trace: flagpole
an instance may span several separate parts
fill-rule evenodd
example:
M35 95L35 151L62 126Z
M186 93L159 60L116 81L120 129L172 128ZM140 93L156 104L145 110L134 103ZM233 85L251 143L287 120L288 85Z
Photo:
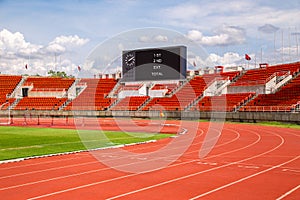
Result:
M274 31L274 64L276 64L276 31Z
M260 56L261 54L260 58L261 56L261 62L259 63L262 63L262 59L263 53L262 47L261 45L261 49Z
M283 36L283 31L282 29L282 34L281 41L282 39L281 43L282 47L281 56L282 63L283 63L283 59L284 49Z
M288 34L289 48L289 62L291 62L291 46L290 33L290 26L288 29Z
M256 60L256 54L254 58L255 60L254 59L255 63L255 69L256 67L256 63L257 65Z
M297 48L299 48L298 44L299 46L298 42L298 38L297 27L295 27L296 31L295 30L296 35L295 33L296 38L295 36L296 40L296 46L297 58L298 60L299 53L299 49Z
M57 62L56 53L54 53L55 59L54 67L54 71L56 71L56 64Z

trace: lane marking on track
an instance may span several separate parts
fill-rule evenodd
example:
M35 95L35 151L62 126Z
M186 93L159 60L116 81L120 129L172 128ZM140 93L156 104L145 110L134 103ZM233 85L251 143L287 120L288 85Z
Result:
M300 173L300 170L288 169L282 169L283 172L293 172Z
M3 179L15 177L22 175L22 176L25 175L33 174L37 173L51 171L48 169L42 169L44 170L33 171L17 174L5 176L0 177L0 180ZM67 168L73 167L82 166L86 165L100 163L97 161L91 161L93 162L88 162L77 164L69 165L66 167L67 166L63 166L52 168L51 169L51 170L55 170Z
M218 163L212 162L203 162L199 161L201 162L197 162L197 164L210 165L214 166L217 165L218 165Z
M92 186L100 184L114 181L139 175L140 174L131 174L127 175L121 176L114 178L105 180L97 182L94 182L89 184L83 185L76 187L51 193L39 196L27 199L28 200L33 200L47 197L52 196L54 195L63 193L75 190ZM194 162L197 160L193 160L183 163L181 163L173 165L172 165L166 168L174 167L185 164Z
M118 180L121 179L126 178L129 176L126 176L122 177L118 178L120 179L108 180L104 180L105 182L102 181L98 182L90 183L92 184L82 185L77 187L71 188L64 190L59 191L52 193L50 193L43 195L31 198L31 200L38 199L59 194L76 190L96 185L107 182L112 181ZM254 145L260 141L261 140L261 136L257 133L253 131L248 131L253 133L258 137L257 140L243 147L226 152L208 157L208 158L213 157L217 157L222 155L231 153L245 149L250 147ZM232 140L222 144L216 146L219 146L217 147L227 144L231 143L232 141L236 141L239 137L240 139L240 133L237 131L232 131L237 133L237 137ZM186 164L197 161L199 160L191 160L191 161L179 163L177 164L171 165L168 167L174 167ZM189 154L199 151L197 150L193 151L186 153ZM201 129L202 132L200 136L205 132ZM46 180L42 181L44 182L48 181ZM233 129L229 129L227 130L231 130ZM140 175L139 174L135 174L136 175ZM131 176L134 176L134 174L133 175ZM55 178L58 179L60 178ZM71 174L70 176L72 176ZM17 185L16 187L18 187Z
M300 188L300 184L294 188L290 190L284 194L277 198L276 199L276 200L280 200L286 197L297 190L298 189Z
M251 175L245 177L222 186L209 191L201 194L190 199L190 200L194 200L205 196L218 191L231 186L244 181L259 175L280 167L284 165L294 161L295 160L297 160L300 156L298 156L294 158L285 162L272 167L267 169Z
M151 189L157 187L171 183L181 180L185 179L202 174L208 172L219 169L223 168L249 160L256 158L271 152L275 150L284 144L284 138L277 134L273 134L281 138L281 143L279 144L275 147L263 153L237 161L227 164L217 167L202 171L177 178L173 179L153 185L136 190L130 192L115 196L112 197L107 199L108 200L116 199L122 197L130 195L136 193Z
M73 154L73 155L78 157L76 158L66 158L57 160L41 162L28 164L23 165L19 166L20 165L16 166L4 167L1 166L0 170L2 171L5 170L9 170L19 168L29 167L34 166L41 165L45 164L56 163L60 161L65 161L81 159L82 157L88 157L91 155L87 153L89 152L83 152L79 154ZM20 160L24 161L24 160L22 157ZM81 158L77 158L80 157L81 157ZM17 158L16 160L18 160Z
M57 177L49 179L46 179L34 182L18 185L12 186L5 188L0 189L2 190L16 188L18 187L30 185L56 180L70 177L83 175L84 174L92 173L100 171L107 169L105 167L104 169L88 171L88 172L73 174L65 176ZM225 153L226 154L241 150L251 146L255 144L260 140L260 136L255 132L251 132L258 136L258 139L254 142L241 148L230 151ZM217 147L225 145L234 141L241 137L240 136L239 132L235 131L231 129L227 129L237 133L237 137L235 138L231 141L226 142L216 146L219 146ZM185 162L179 161L183 163L181 163L172 165L170 167L182 165L190 163L191 162ZM198 136L201 136L204 132L205 131L201 130L201 134ZM189 154L197 151L192 151L187 153L188 154ZM217 157L218 155L214 155L213 157ZM219 155L222 155L225 154L223 153ZM192 161L193 163L193 160Z
M256 169L261 168L259 166L245 165L238 165L239 168L243 168L252 169Z

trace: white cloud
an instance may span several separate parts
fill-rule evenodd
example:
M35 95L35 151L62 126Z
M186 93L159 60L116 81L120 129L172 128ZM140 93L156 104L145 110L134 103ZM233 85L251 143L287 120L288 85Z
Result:
M245 58L237 53L231 52L227 52L222 56L221 56L214 54L210 54L206 60L207 63L211 63L215 65L220 65L225 67L230 66L236 66L240 64L243 60Z
M245 37L246 35L244 29L243 29L239 27L223 25L222 26L214 31L216 35L208 36L204 36L203 33L197 30L192 30L187 33L187 38L199 43L199 44L204 45L210 46L221 45L230 45L241 44L245 42Z
M153 40L155 42L167 42L168 41L168 37L166 36L160 35L158 35L154 37Z
M208 57L203 60L200 56L194 55L189 55L188 60L189 65L190 69L210 67L219 66L229 67L230 66L240 66L244 64L245 64L245 62L244 55L239 55L238 53L234 52L227 52L222 55L218 55L213 53L209 54ZM255 55L250 54L251 57Z
M236 0L220 1L200 1L202 0L193 2L189 1L166 8L161 10L160 17L164 23L173 26L201 30L202 32L209 31L211 27L217 27L224 23L241 27L247 27L247 32L252 32L257 31L257 27L261 26L264 24L272 24L277 26L286 28L288 26L299 26L299 20L300 16L299 7L293 6L288 6L288 2L284 8L276 3L272 4L259 1L253 1L249 0L241 1Z
M46 47L46 49L49 53L53 53L60 54L66 51L66 48L58 44L54 43Z
M79 47L87 43L90 40L81 38L77 35L73 36L61 36L57 37L51 42L47 45L33 44L27 41L22 33L18 32L13 33L6 29L3 29L0 33L0 72L3 74L37 74L46 75L47 71L51 69L61 70L65 70L69 73L72 73L72 68L75 72L76 65L71 61L73 56L66 52L74 52L74 47ZM28 70L25 69L25 64L29 65L28 66Z
M6 29L2 29L4 30L0 31L0 46L1 52L0 50L1 55L5 57L5 54L9 57L13 56L15 54L19 54L19 56L28 56L32 53L36 53L40 50L42 46L40 45L35 45L25 41L23 34L22 34L19 32L12 33Z
M152 36L143 36L139 37L139 42L145 43L158 42L166 42L168 41L168 37L164 35L156 35Z
M81 46L85 45L89 40L90 39L85 39L81 38L78 36L77 35L65 36L61 35L63 36L56 37L51 43L50 41L50 45L53 44L58 44L62 46L68 47Z
M29 45L29 43L25 41L24 37L21 33L17 32L16 33L12 33L6 29L3 29L0 33L1 46L0 47L5 49L6 50L10 51L14 50L18 50L23 48L27 48Z
M150 38L147 36L141 36L139 39L140 42L146 43L150 41Z

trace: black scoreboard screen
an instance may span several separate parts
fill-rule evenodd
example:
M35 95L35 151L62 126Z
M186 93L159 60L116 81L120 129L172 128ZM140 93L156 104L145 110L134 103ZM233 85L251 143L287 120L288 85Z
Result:
M169 80L186 79L186 68L187 63L186 59L187 51L185 46L176 46L174 47L168 47L145 49L131 50L123 51L122 58L122 73L123 77L122 80L127 82L131 81L162 80Z

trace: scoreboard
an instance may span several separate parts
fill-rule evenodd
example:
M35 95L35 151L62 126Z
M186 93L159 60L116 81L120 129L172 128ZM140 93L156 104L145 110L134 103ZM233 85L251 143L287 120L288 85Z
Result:
M122 52L122 69L123 81L127 82L132 81L140 81L165 80L169 80L186 79L186 69L187 63L186 59L187 51L185 46L173 46L171 47L166 47L146 49L128 50Z

